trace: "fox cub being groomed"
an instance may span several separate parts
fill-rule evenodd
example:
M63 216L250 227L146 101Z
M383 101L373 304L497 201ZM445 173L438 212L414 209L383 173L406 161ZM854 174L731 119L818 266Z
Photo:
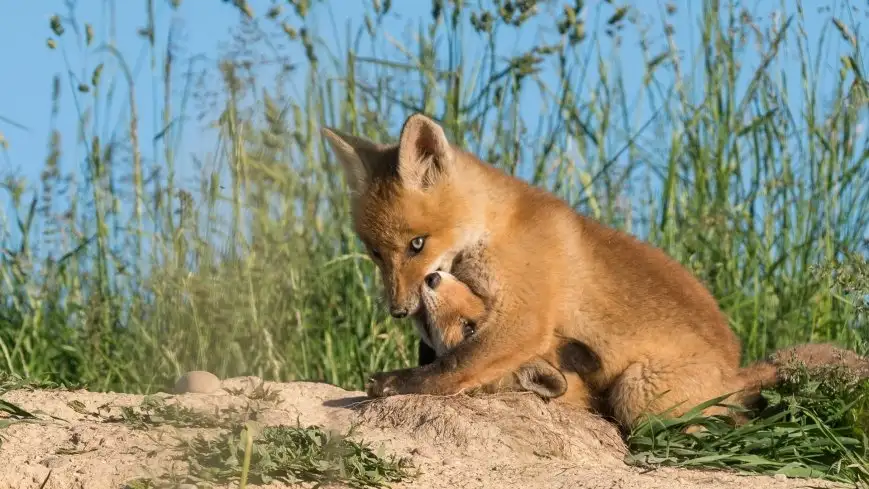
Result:
M353 228L382 274L391 314L396 318L411 317L420 325L423 278L436 271L450 272L482 299L486 312L471 337L424 366L375 374L366 390L373 396L413 393L451 394L489 384L538 357L546 357L562 339L577 341L596 353L601 365L582 380L592 392L605 392L617 420L628 426L644 411L659 412L679 403L686 407L738 389L742 382L738 370L741 360L741 345L708 290L684 267L653 246L577 213L561 198L497 169L449 142L441 126L420 113L406 119L397 143L382 144L327 128L322 132L340 162L351 193Z
M532 359L513 372L506 372L501 378L475 389L482 392L531 391L546 399L551 399L583 409L601 409L593 400L579 376L599 369L599 360L595 354L579 342L565 341L556 348ZM422 315L419 319L420 333L424 342L432 348L437 356L443 356L463 342L471 339L476 332L477 325L483 318L486 312L482 299L474 294L468 287L447 272L434 272L425 277L421 293Z

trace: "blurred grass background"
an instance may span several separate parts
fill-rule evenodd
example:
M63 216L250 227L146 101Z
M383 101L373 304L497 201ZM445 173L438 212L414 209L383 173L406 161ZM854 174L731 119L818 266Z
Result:
M327 124L383 141L395 139L404 117L421 110L441 121L451 138L493 164L549 188L584 213L654 242L689 267L710 287L743 340L746 362L792 343L834 341L865 354L869 341L869 170L866 126L867 82L862 31L866 2L767 2L775 16L760 16L743 3L707 0L683 2L430 1L415 4L368 0L352 24L326 29L311 14L343 8L341 0L199 2L197 9L227 9L238 18L215 59L187 52L176 27L181 0L103 0L100 17L80 18L77 2L58 3L57 15L45 23L45 48L56 53L47 144L42 161L17 161L0 153L5 204L0 217L0 371L27 377L85 384L93 389L150 392L168 387L184 370L206 369L220 376L255 375L274 380L317 380L360 389L368 373L416 363L416 339L409 323L391 320L382 302L378 276L353 234L340 170L318 133ZM112 14L118 7L142 12L137 46L120 49ZM15 121L0 106L0 144L12 148ZM62 131L56 122L65 112L75 115L76 132ZM396 9L409 26L404 36L393 30ZM158 117L159 124L141 124L143 106ZM185 18L188 23L207 22L205 14ZM523 35L533 40L521 46L515 40Z

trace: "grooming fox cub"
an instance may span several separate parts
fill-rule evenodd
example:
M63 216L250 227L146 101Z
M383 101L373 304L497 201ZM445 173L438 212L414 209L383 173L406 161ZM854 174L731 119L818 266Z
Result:
M644 411L658 412L679 403L689 406L737 389L739 385L740 344L708 290L680 264L652 246L581 215L556 196L509 175L449 143L441 126L419 113L406 120L397 143L383 145L326 128L322 132L342 164L350 190L355 231L381 272L393 317L413 316L420 325L422 281L435 271L451 272L482 299L487 313L477 325L475 334L427 366L375 374L367 389L372 396L411 393L450 394L490 383L553 349L562 337L587 345L600 358L600 369L584 376L589 390L605 392L618 420L628 426Z

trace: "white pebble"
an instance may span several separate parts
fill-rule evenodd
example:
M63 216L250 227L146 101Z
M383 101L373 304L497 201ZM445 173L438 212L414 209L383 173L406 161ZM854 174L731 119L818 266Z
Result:
M179 394L184 393L201 393L205 394L212 393L218 390L221 386L219 378L210 372L204 371L190 371L181 376L175 384L174 392Z

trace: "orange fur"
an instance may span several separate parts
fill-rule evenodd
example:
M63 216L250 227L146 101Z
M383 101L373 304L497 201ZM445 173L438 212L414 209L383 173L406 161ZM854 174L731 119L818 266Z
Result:
M474 335L427 366L375 374L367 391L374 396L402 393L448 394L490 383L554 348L561 337L583 343L598 355L602 363L597 371L584 376L589 389L606 393L620 423L630 426L643 411L660 411L681 402L686 407L736 389L739 385L740 344L708 290L682 266L657 248L581 215L556 196L496 169L448 142L440 126L418 113L405 121L398 143L380 144L325 128L323 132L342 164L351 189L355 230L381 271L393 316L420 316L420 287L425 276L438 270L450 272L482 298L487 312Z
M531 391L545 398L554 399L561 403L584 409L591 409L593 400L579 374L598 369L597 358L583 345L571 343L537 356L513 372L507 372L500 378L479 388L484 392ZM484 318L486 311L483 301L464 284L450 274L443 272L435 272L426 278L421 294L424 314L422 320L423 338L435 351L438 356L443 356L476 333L476 327Z

